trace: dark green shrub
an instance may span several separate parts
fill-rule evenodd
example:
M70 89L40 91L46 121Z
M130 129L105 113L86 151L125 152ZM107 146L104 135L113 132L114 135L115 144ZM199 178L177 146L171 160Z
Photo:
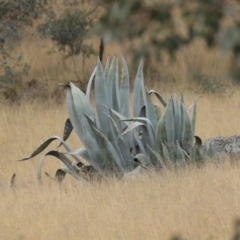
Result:
M57 43L58 47L59 47L59 51L68 51L68 56L70 56L82 54L84 58L88 57L95 53L95 51L91 45L86 43L86 39L88 39L90 30L91 30L92 26L90 21L88 21L87 16L80 10L75 10L74 12L70 12L66 13L63 17L56 19L48 19L44 24L39 27L44 36L50 38Z

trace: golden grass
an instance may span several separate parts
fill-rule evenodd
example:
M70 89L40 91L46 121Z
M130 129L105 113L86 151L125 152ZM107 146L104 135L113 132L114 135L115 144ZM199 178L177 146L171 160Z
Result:
M114 179L91 185L76 181L69 175L61 186L43 176L43 184L38 184L36 177L36 167L39 157L35 157L32 161L16 162L15 160L27 156L46 139L53 135L61 135L64 123L67 116L65 106L57 105L53 103L26 103L19 106L1 105L1 118L0 122L1 136L1 166L0 179L8 185L4 189L0 187L0 211L1 215L0 232L0 239L168 239L174 234L179 234L185 239L229 239L232 233L234 219L239 217L240 207L240 168L238 164L234 164L227 160L221 166L209 162L201 169L190 167L183 171L175 172L166 170L159 174L154 173L137 179L130 179L123 181L118 181ZM240 117L239 108L240 96L238 92L233 91L232 95L223 97L205 96L199 100L199 103L196 134L205 139L212 136L238 134ZM61 164L56 159L48 157L45 162L43 172L47 171L53 176L55 171ZM69 140L71 147L76 148L80 146L79 141L74 134ZM16 173L16 188L8 189L10 178L13 173ZM188 106L195 95L191 92L186 92ZM58 144L52 144L51 148L55 148Z
M23 103L18 106L0 105L1 110L0 123L1 166L0 179L6 184L5 188L0 186L0 239L125 239L168 239L175 234L180 234L185 240L204 239L229 239L232 233L234 220L240 216L240 166L236 163L231 163L228 159L219 166L210 162L200 169L189 167L183 171L175 172L168 169L159 174L153 173L137 179L130 179L123 181L112 179L90 185L78 182L68 175L61 186L43 176L42 185L37 181L36 168L39 155L30 161L22 162L15 161L31 154L44 140L53 135L62 135L64 123L67 117L65 105L58 105L53 102L46 102L42 104L36 102L32 103ZM172 92L184 89L188 106L198 95L193 92L197 85L191 80L193 71L199 71L231 86L224 96L205 95L198 101L198 112L196 134L204 140L214 136L239 134L240 104L240 88L231 83L227 73L229 62L228 56L224 56L216 50L209 52L201 41L196 41L187 48L183 48L177 55L176 61L172 63L164 56L163 61L158 65L152 61L151 65L159 72L147 73L148 87L160 91L165 97ZM47 82L50 88L61 82L78 79L74 73L72 60L68 59L63 65L61 53L47 55L46 53L53 45L51 41L34 38L28 40L24 39L20 44L16 52L23 52L26 62L31 63L31 70L27 80L35 79ZM105 57L122 54L130 61L130 57L125 47L114 44L109 42L106 47ZM96 61L94 57L86 62L84 77L82 69L78 64L82 57L76 57L78 75L87 79ZM43 170L53 175L62 164L54 158L48 157L44 164ZM74 134L68 141L74 150L82 145ZM10 177L16 172L16 187L9 190ZM98 38L92 40L94 45L98 48ZM53 143L49 149L57 148L57 143ZM136 68L130 73L133 79Z
M195 92L199 87L194 80L194 75L205 75L207 79L214 80L213 82L226 84L232 87L228 92L228 96L232 95L233 90L237 91L240 87L233 85L229 76L228 71L230 63L230 55L225 55L218 49L208 50L202 40L197 40L188 46L181 49L176 56L176 60L172 62L167 55L163 53L163 57L161 62L157 62L151 59L151 61L146 60L145 76L145 80L149 88L157 88L162 92L172 92L181 90ZM82 65L82 59L81 55L70 58L64 61L64 54L58 51L55 43L50 40L41 40L38 35L30 38L24 38L14 50L13 56L23 52L25 62L29 63L31 67L29 74L21 83L23 86L28 81L35 79L39 81L48 88L49 95L55 97L58 82L78 81L86 82L89 78L97 59L95 56L85 60L85 65ZM129 66L129 70L131 79L135 78L138 63L131 62L131 55L128 49L129 43L122 44L121 46L113 42L108 42L105 47L104 58L104 62L108 56L112 57L123 55L126 59ZM95 37L90 40L96 50L99 46L99 38ZM53 48L56 52L52 54L46 54ZM21 97L24 95L20 93Z

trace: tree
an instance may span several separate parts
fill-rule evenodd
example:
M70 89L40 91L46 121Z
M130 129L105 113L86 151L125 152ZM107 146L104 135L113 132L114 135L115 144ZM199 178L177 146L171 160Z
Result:
M195 38L202 38L210 49L218 46L232 55L232 62L230 72L233 78L240 81L240 15L239 0L232 1L222 0L193 0L171 1L158 1L126 0L116 1L102 0L102 5L105 9L105 13L100 17L100 23L96 29L99 33L102 33L104 38L112 39L121 42L129 40L132 42L137 41L141 43L137 50L132 44L130 49L135 57L143 56L148 57L154 53L155 58L160 59L162 51L167 51L173 59L176 52L183 46L191 43ZM226 21L231 20L229 25Z
M34 19L38 18L42 14L43 8L40 3L36 0L30 0L12 1L14 0L4 1L0 0L0 69L2 69L0 76L0 88L3 88L11 86L18 80L23 76L27 75L30 68L30 64L23 62L23 55L21 54L17 56L12 56L11 51L17 43L18 40L24 36L25 27L32 25Z
M99 5L94 3L94 1L89 1L87 5L84 1L73 1L69 0L65 2L64 11L59 14L48 14L47 18L44 23L39 25L38 29L41 33L43 37L48 38L55 42L57 46L59 51L64 53L63 59L64 61L70 57L73 62L74 72L82 87L86 84L82 80L85 74L85 61L93 55L97 55L97 52L93 46L89 41L92 36L92 30L97 20L96 16L99 6ZM81 54L82 60L82 73L80 77L77 73L75 57Z

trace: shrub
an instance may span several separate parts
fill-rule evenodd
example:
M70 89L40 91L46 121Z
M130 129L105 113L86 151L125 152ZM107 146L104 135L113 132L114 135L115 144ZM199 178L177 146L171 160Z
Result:
M122 176L124 173L133 171L139 165L145 168L153 167L158 169L169 165L183 167L189 162L195 162L202 160L199 148L201 141L198 137L195 137L197 141L194 145L194 134L196 118L196 100L188 110L185 106L183 93L181 96L181 101L179 103L176 95L170 96L167 102L157 91L152 90L147 92L144 84L143 69L143 61L140 62L134 85L133 94L133 117L131 117L130 110L130 101L129 80L128 67L123 57L122 60L122 72L121 81L119 85L118 64L118 59L114 58L112 62L108 59L104 71L100 59L89 80L86 93L85 94L71 82L62 85L67 89L67 95L66 100L69 117L65 125L63 138L54 136L45 141L31 156L21 160L28 160L40 153L54 140L60 140L61 144L66 148L67 152L63 153L56 150L49 151L41 157L38 167L38 177L41 178L41 169L44 158L48 155L54 156L61 160L66 166L56 171L56 177L63 176L68 173L77 179L87 179L85 173L87 169L99 175L113 175ZM85 147L74 151L69 147L66 141L72 130L73 128ZM150 97L151 94L155 94L166 111L162 114L160 106L153 103ZM90 93L92 84L95 79L94 95L96 111L91 103ZM85 159L92 167L85 166L79 156ZM72 155L76 162L72 162L67 155ZM192 118L188 113L192 109Z

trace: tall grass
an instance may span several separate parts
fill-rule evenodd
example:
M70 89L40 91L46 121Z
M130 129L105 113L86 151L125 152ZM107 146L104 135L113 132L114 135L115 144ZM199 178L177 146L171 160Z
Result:
M1 136L0 180L6 184L0 184L0 239L169 239L173 234L180 235L185 239L229 239L232 233L233 221L240 216L240 169L238 160L233 162L227 159L222 164L215 164L210 161L200 169L191 166L184 170L176 172L169 170L165 170L158 174L154 173L135 179L127 179L120 181L113 179L107 179L102 182L91 185L76 181L68 175L61 186L43 176L43 183L39 183L36 178L36 167L39 156L28 162L16 162L16 160L27 156L47 138L53 135L62 135L64 123L67 117L65 105L45 101L44 103L34 102L23 102L19 105L7 105L1 104L0 126ZM204 140L214 136L239 134L240 104L240 87L231 83L227 72L229 61L228 56L223 56L217 49L210 52L201 41L196 41L187 48L183 48L176 56L176 62L171 62L165 55L161 63L151 62L146 72L149 89L153 87L165 96L175 91L185 90L187 105L190 105L194 97L202 96L198 102L198 112L196 134ZM76 57L75 61L79 64L75 76L72 59L63 61L63 55L59 52L48 55L46 51L55 46L50 40L41 40L37 37L33 37L29 40L23 39L15 51L24 53L25 61L31 63L31 70L29 76L23 82L34 79L47 83L50 90L54 88L58 83L82 79L87 79L96 62L95 56L89 59L83 69L80 63L82 57ZM199 87L193 79L196 72L226 83L230 86L225 95L203 95L194 92ZM105 57L122 54L130 61L126 46L119 46L109 42L106 47ZM55 158L48 157L45 161L43 172L47 172L54 176L56 168L62 165ZM73 134L69 140L71 146L75 149L81 146L80 140ZM16 172L15 188L9 189L10 177ZM97 38L92 40L97 50L99 42ZM130 73L133 79L136 71L134 67ZM57 147L57 143L53 143L51 148Z
M240 207L240 169L238 161L233 162L228 160L221 164L216 164L209 162L203 167L199 169L192 167L176 172L167 169L158 174L154 173L135 179L126 179L122 181L112 179L90 185L75 181L69 175L61 186L47 178L43 176L42 184L38 183L36 177L36 165L39 158L35 157L32 161L20 162L14 161L30 154L43 140L52 135L61 135L64 123L67 116L65 106L49 102L43 104L35 103L27 103L16 106L1 105L0 127L1 131L1 157L0 162L1 166L0 179L5 183L5 187L0 187L0 211L1 215L0 226L0 239L168 239L174 234L179 234L185 239L229 239L232 233L233 222L235 218L239 217ZM240 96L237 91L233 91L232 95L223 97L213 96L205 96L199 100L198 116L196 133L204 139L212 136L238 134L240 117L239 108ZM43 172L46 171L53 175L56 168L62 165L55 159L48 156L45 163ZM82 146L74 133L69 140L71 147L76 148ZM9 189L10 176L16 172L16 185L14 189ZM186 92L188 105L194 96L193 92Z
M196 89L196 82L201 82L201 76L206 76L207 79L212 79L217 83L221 82L225 84L232 85L228 72L230 61L230 56L224 54L218 49L208 50L202 40L197 40L188 46L181 49L176 55L175 62L163 53L161 62L157 62L152 59L147 59L145 63L146 67L145 70L146 80L153 86L159 86L164 89L170 88L175 90L180 87L183 89ZM30 64L31 68L28 77L24 80L29 80L36 79L45 83L54 88L58 82L77 81L86 82L96 62L97 56L92 56L86 59L84 63L81 55L72 57L66 58L66 53L58 51L56 44L50 40L46 39L40 39L38 35L22 39L22 40L14 50L13 56L23 52L24 61ZM131 78L135 77L136 70L139 62L133 62L131 52L129 49L129 43L119 45L113 42L107 42L105 46L104 61L109 56L119 56L121 53L125 57L130 67ZM89 40L93 45L96 51L98 51L99 45L99 37L96 36ZM30 33L37 29L29 29Z
M1 220L0 235L1 239L169 239L173 235L180 235L186 239L229 239L232 233L233 218L239 217L239 200L240 196L239 189L239 180L240 170L239 166L227 163L220 166L209 164L203 169L190 168L178 173L166 171L159 175L154 174L137 179L119 182L115 180L107 181L90 186L72 180L68 178L62 186L46 180L42 185L31 182L26 183L27 177L20 181L15 189L1 193Z

